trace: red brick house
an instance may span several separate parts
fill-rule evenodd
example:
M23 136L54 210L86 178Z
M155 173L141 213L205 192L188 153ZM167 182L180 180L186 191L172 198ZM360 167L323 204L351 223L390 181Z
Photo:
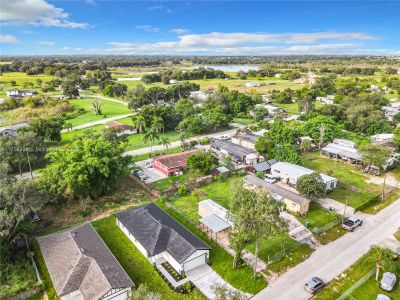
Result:
M158 156L153 159L153 166L160 171L169 176L182 171L186 168L187 160L188 157L198 151L194 150L190 151L172 154L167 154Z

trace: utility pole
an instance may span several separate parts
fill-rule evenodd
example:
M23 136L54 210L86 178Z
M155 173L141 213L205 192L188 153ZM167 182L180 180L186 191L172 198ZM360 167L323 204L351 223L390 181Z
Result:
M349 197L347 195L346 197L346 201L344 210L342 220L342 224L343 222L344 221L347 208L348 204Z

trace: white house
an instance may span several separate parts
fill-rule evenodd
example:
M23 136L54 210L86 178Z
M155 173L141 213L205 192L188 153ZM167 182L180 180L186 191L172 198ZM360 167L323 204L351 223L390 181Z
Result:
M181 274L208 262L210 247L179 223L167 213L159 207L153 203L130 209L116 214L116 224L137 248L153 265L157 265L163 262L168 262L177 272Z
M276 177L281 179L281 181L291 185L296 185L298 179L302 176L310 174L315 173L313 170L300 166L286 162L279 162L271 166L271 174ZM320 173L320 175L325 185L326 191L334 190L337 185L337 179L333 177Z
M266 103L271 103L272 101L272 99L268 96L270 95L263 94L262 96L262 100Z
M172 79L168 81L170 82L168 83L173 84L178 84L178 81L173 79Z
M7 136L16 137L18 133L18 129L22 128L29 127L29 124L27 123L23 123L19 124L2 127L0 127L0 137L5 136Z
M111 252L107 247L90 223L86 223L77 227L38 238L38 242L46 265L57 294L61 300L126 300L130 298L131 294L131 289L134 284Z
M6 91L7 98L8 97L29 97L34 95L38 93L37 92L33 90L22 90L14 89L10 89Z
M392 120L395 115L399 113L400 113L400 103L399 101L395 101L393 102L389 102L391 103L387 106L383 106L382 109L385 115L385 117L389 119L390 120Z
M373 143L391 142L392 142L393 138L394 138L394 134L382 133L384 134L378 134L371 136L371 139Z
M276 73L274 76L274 77L279 78L284 74L280 73Z
M336 96L332 95L327 95L326 97L322 97L320 96L316 97L316 100L320 102L325 104L330 105L334 104L334 97Z
M261 107L266 109L267 110L268 110L269 115L273 115L277 114L282 111L282 108L269 104L257 104L256 103L255 108Z
M203 101L207 100L210 96L210 95L211 94L200 91L192 91L191 93L190 91L190 95L189 98L197 100L201 100Z
M261 86L260 82L246 82L245 85L247 87L259 87Z
M259 136L252 134L239 134L237 135L232 137L232 143L254 150L255 150L255 145Z

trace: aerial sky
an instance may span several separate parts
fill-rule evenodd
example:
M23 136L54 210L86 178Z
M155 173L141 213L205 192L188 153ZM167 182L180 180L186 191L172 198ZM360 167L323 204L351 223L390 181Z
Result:
M400 1L332 1L328 0L320 1L227 1L183 1L81 0L58 1L40 0L0 0L0 55L90 54L143 55L281 55L325 54L400 55Z

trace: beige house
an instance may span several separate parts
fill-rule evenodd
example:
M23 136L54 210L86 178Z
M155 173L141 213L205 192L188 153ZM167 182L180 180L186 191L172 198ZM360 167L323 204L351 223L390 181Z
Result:
M232 143L243 146L243 147L255 150L255 145L258 138L258 136L253 134L240 134L235 136L231 138Z
M284 203L287 210L292 212L297 213L302 215L308 213L310 200L304 197L284 188L280 185L269 183L253 175L248 175L244 177L244 182L246 186L251 188L258 187L264 189L270 193L273 198Z

